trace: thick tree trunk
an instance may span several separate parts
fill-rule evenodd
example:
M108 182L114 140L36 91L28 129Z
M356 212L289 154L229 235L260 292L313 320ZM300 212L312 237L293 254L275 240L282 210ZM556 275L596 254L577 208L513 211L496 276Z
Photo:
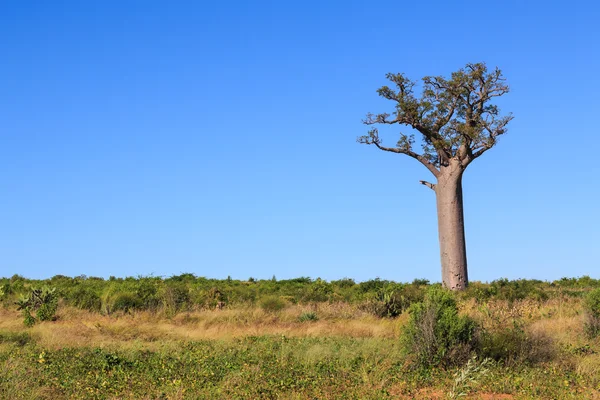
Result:
M451 160L449 165L441 168L435 188L437 205L438 225L443 285L452 290L462 290L466 288L468 283L466 246L464 228L462 189L462 177L464 169L457 160Z

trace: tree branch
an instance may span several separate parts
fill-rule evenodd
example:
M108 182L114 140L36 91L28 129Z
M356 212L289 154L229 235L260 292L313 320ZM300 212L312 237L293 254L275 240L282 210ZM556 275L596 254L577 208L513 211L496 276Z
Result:
M423 156L412 151L408 149L394 148L382 146L377 142L372 142L380 149L386 151L403 154L407 155L417 160L423 164L435 177L438 177L440 172L436 167Z
M444 140L437 131L433 131L409 116L404 114L397 114L395 119L388 119L391 115L387 113L378 114L376 115L369 113L363 122L365 125L384 124L388 125L399 124L407 125L418 131L424 136L431 140Z
M472 152L468 160L467 164L480 156L485 152L491 148L496 144L497 137L505 133L506 131L506 125L514 118L511 114L497 121L492 115L491 121L485 120L482 121L482 125L489 135L486 142L479 144L472 149L477 151Z
M426 181L422 180L420 180L420 182L421 184L426 186L435 191L436 185Z
M410 139L407 139L404 145L400 147L388 147L382 146L378 133L378 128L373 128L365 135L357 138L357 142L365 144L373 144L381 150L408 155L409 156L417 160L422 164L437 178L440 173L436 166L425 157L412 151ZM403 135L406 140L407 137Z

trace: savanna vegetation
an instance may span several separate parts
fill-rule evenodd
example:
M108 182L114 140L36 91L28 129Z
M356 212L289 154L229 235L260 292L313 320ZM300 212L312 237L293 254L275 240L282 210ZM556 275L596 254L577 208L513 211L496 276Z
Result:
M567 278L552 282L502 279L488 283L472 282L465 291L451 292L422 279L406 284L377 279L358 283L350 279L333 281L305 278L285 280L215 280L184 274L170 277L107 278L58 276L45 280L29 280L17 275L0 280L0 398L15 399L85 398L96 399L204 399L230 398L333 399L439 398L526 399L600 398L600 281L589 277Z

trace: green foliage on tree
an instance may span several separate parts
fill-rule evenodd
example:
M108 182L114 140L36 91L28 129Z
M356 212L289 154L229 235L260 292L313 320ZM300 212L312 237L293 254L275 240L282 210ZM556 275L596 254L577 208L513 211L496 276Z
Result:
M464 68L452 73L449 79L442 76L427 76L422 79L421 96L415 93L416 82L411 80L401 73L389 73L385 76L394 86L383 86L376 92L382 97L395 103L394 113L367 114L365 125L404 125L420 133L422 153L415 153L415 135L401 133L395 148L382 147L377 127L369 130L367 134L358 138L359 143L373 144L382 149L408 155L424 163L429 163L436 168L447 165L452 157L466 162L476 158L495 145L498 137L506 132L506 126L513 119L512 115L501 116L498 106L489 103L490 100L509 92L509 88L499 68L489 71L484 63L470 63Z

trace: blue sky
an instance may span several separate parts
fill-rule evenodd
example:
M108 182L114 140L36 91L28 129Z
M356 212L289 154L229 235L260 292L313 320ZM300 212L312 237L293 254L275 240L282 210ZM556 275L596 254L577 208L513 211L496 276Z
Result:
M497 146L468 167L463 183L470 279L488 281L502 277L549 279L585 275L600 278L600 169L597 155L600 57L599 8L593 1L545 2L254 1L229 1L128 1L78 2L4 1L0 6L0 276L50 277L56 274L99 276L171 275L186 272L217 278L290 278L299 276L410 281L417 277L440 281L434 193L417 182L431 176L416 160L355 143L367 128L360 123L367 112L391 111L392 105L376 96L387 72L403 72L414 79L427 75L446 75L473 61L501 68L512 90L497 103L516 117ZM393 146L397 137L390 131L385 143Z

